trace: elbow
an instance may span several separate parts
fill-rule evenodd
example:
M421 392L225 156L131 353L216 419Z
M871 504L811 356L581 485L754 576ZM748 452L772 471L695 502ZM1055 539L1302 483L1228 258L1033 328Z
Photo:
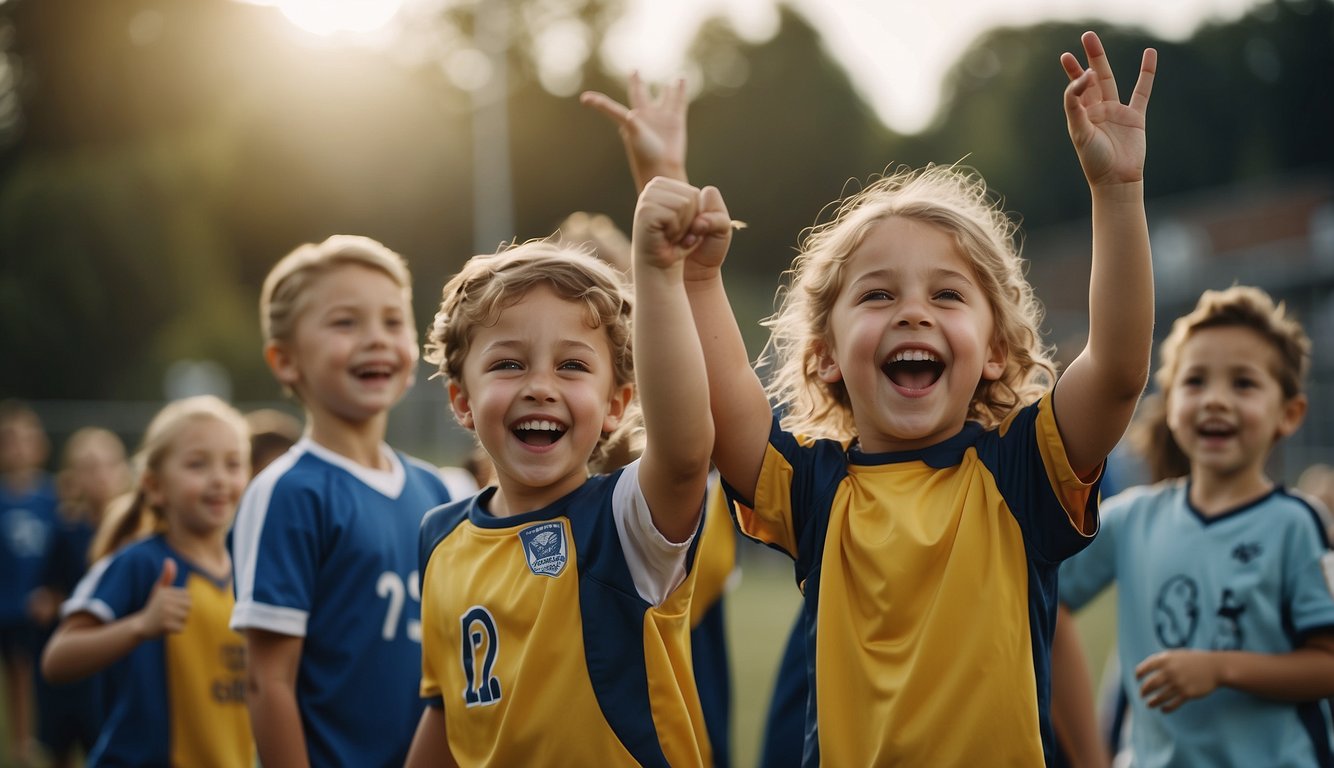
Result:
M49 644L40 661L40 671L43 678L50 684L61 685L76 682L80 677L72 672L66 664L61 663L58 653L52 654L52 648Z

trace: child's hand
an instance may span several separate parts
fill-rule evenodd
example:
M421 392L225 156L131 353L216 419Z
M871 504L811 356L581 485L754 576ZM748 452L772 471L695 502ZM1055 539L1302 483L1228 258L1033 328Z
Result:
M1164 713L1170 713L1188 701L1206 696L1219 686L1218 655L1212 652L1195 650L1173 650L1160 652L1149 657L1139 664L1135 671L1137 679L1141 681L1140 693L1150 708L1161 708Z
M684 277L685 281L713 279L719 271L729 248L734 226L720 192L716 187L708 186L701 191L699 212L692 226L692 232L700 238L698 246L688 254Z
M1146 153L1145 116L1156 70L1156 51L1150 47L1144 51L1139 77L1128 106L1120 102L1116 83L1102 43L1094 32L1086 32L1081 38L1089 65L1087 70L1081 68L1076 57L1068 52L1061 54L1060 62L1071 81L1065 91L1064 103L1070 135L1089 184L1095 186L1142 181Z
M652 179L641 193L634 215L632 238L632 250L636 270L643 267L668 268L681 262L689 251L698 245L700 237L691 230L700 204L700 191L686 183L660 176Z
M650 99L636 71L630 75L628 88L629 108L601 92L587 91L580 96L581 103L598 111L618 125L637 189L642 191L654 176L664 176L682 181L687 179L685 171L687 102L683 78L661 89L656 98Z
M191 607L191 597L186 589L172 586L177 572L177 563L169 558L164 560L162 572L144 608L138 613L140 628L139 634L145 638L155 638L168 633L176 633L182 631Z

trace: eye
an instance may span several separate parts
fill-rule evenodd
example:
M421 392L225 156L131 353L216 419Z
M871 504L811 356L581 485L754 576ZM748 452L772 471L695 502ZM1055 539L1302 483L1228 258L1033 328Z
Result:
M568 371L577 371L586 372L590 370L590 367L582 361L578 360L565 360L558 367L559 370Z
M1247 377L1239 377L1234 382L1234 386L1240 389L1245 389L1254 388L1259 386L1259 382L1253 378Z
M937 292L934 296L935 300L963 302L964 296L958 291L953 289L944 289Z
M1184 377L1181 382L1182 385L1188 387L1193 387L1191 388L1202 386L1204 380L1203 377L1197 374L1192 374Z
M405 323L403 317L392 316L385 319L385 325L390 328L395 329L402 327Z
M331 319L330 326L341 329L352 328L355 324L355 319L349 316L342 316Z
M513 359L502 359L494 362L486 369L489 371L512 370L521 370L522 366L519 362Z
M858 304L875 301L889 301L893 299L892 294L886 290L882 289L871 289L859 295L856 302Z

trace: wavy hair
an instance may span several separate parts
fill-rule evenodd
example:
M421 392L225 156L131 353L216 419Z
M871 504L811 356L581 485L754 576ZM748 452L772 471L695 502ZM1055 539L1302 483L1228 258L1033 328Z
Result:
M1025 277L1017 243L1017 224L1002 210L976 171L959 166L929 165L921 169L899 168L839 202L832 220L807 230L779 297L779 310L763 322L772 333L760 362L773 373L766 391L783 414L783 428L810 435L845 440L857 437L850 400L843 382L826 383L818 376L819 346L834 341L829 336L829 318L844 281L847 261L875 225L894 216L931 225L952 237L961 253L973 267L992 308L996 341L1007 351L1005 370L997 381L980 380L966 416L988 427L997 425L1015 409L1038 399L1055 381L1055 366L1038 330L1044 313Z

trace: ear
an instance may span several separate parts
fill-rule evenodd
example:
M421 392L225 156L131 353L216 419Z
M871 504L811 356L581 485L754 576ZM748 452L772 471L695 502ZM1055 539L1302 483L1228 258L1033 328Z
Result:
M469 397L457 383L451 380L447 386L450 403L456 421L463 427L470 430L475 430L475 425Z
M278 340L269 340L265 345L263 352L265 360L276 379L287 388L294 388L300 377L295 356L287 346Z
M822 340L812 343L811 350L816 362L817 373L821 380L827 383L835 383L843 380L840 366L834 358L829 344Z
M1275 440L1285 438L1296 432L1303 422L1308 409L1308 400L1306 394L1298 394L1285 401L1282 405L1282 412L1276 432Z
M160 482L156 472L150 470L144 472L141 481L141 486L144 496L145 501L150 508L160 509L163 505L164 501L160 486Z
M982 372L982 379L988 381L997 381L1003 376L1008 360L1008 349L1004 341L998 338L993 338L987 349L987 353Z
M614 389L610 398L607 410L601 430L604 434L612 432L619 426L633 397L634 391L633 385L627 384L617 389Z

